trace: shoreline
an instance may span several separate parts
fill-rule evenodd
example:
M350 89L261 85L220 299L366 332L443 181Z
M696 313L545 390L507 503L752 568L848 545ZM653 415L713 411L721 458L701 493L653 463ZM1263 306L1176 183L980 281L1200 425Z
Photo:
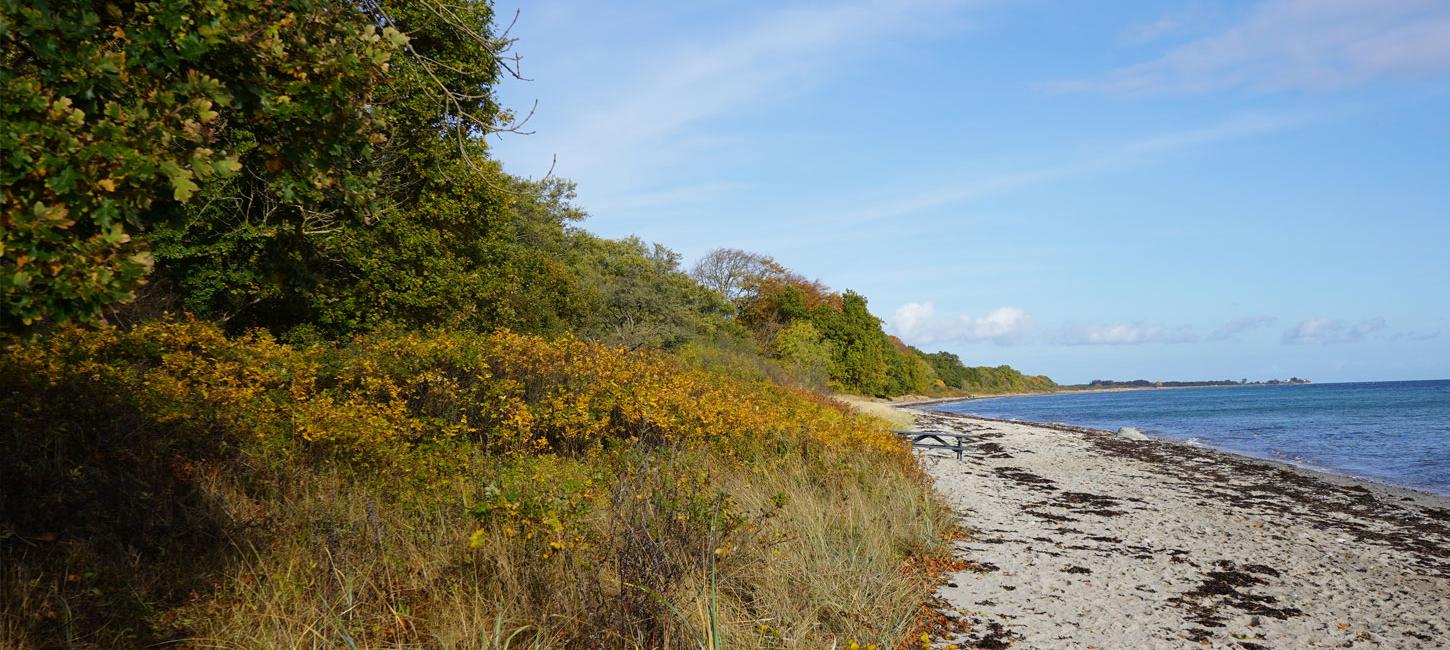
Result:
M1443 507L1450 507L1450 494L1442 494L1412 486L1402 485L1377 478L1351 475L1337 472L1331 468L1310 467L1276 459L1262 457L1219 447L1206 443L1196 445L1183 440L1147 434L1151 441L1227 456L1242 462L1260 463L1283 469L1308 475L1314 478L1334 483L1346 482L1350 484L1380 488L1386 491L1395 493L1399 496L1410 495L1429 497L1443 502ZM1077 425L992 417L973 414L938 411L930 412L960 416L981 421L1025 425L1067 432L1088 433L1111 436L1117 435L1113 430Z
M1014 641L1025 647L1219 647L1258 650L1270 647L1426 647L1435 638L1450 638L1450 498L1169 440L1133 441L1099 429L1009 421L919 409L902 409L915 413L922 428L947 429L968 435L965 461L935 452L919 452L922 465L974 534L956 545L965 567L938 591L940 612L958 625L958 636L946 639L970 647L1002 647Z
M1249 453L1220 447L1207 442L1196 446L1179 439L1150 435L1151 440L1189 446L1254 461L1266 463L1316 475L1322 478L1344 479L1448 499L1450 494L1444 494L1413 486L1396 483L1388 479L1351 474L1331 467L1307 466L1272 458L1253 455ZM891 404L900 410L907 411L940 404L973 401L1003 397L1043 396L1081 392L1118 392L1122 390L1176 390L1184 387L1163 388L1107 389L1100 391L1065 391L1054 393L1030 393L996 396L984 396L977 398L946 401L933 400L906 404ZM1099 432L1113 435L1114 431L1088 426L1057 422L1043 422L1031 420L999 418L974 414L949 412L955 415L961 415L982 420L1024 424L1057 429ZM1232 388L1231 385L1212 388Z
M968 395L941 397L926 397L914 396L904 399L896 399L884 400L883 403L898 407L913 407L949 403L975 401L1003 398L1079 394L1178 390L1204 388L1280 388L1290 386L1318 385L1315 383L1306 383L1292 384L1288 383L1274 384L1257 383L1253 384L1174 386L1111 387L1103 388L1060 389L1049 391L1035 391L1007 393Z
M884 404L896 407L908 408L948 403L975 401L1003 398L1076 394L1150 391L1179 390L1197 388L1238 388L1277 387L1308 384L1248 384L1244 385L1165 386L1089 388L1067 390L1037 391L991 394L966 395L942 397L929 397L883 400Z

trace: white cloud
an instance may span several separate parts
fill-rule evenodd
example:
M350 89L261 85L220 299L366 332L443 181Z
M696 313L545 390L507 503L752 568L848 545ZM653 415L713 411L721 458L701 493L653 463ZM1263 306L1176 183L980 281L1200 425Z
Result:
M1450 72L1450 3L1439 0L1270 0L1262 3L1241 22L1215 34L1182 44L1155 60L1114 70L1098 77L1057 83L1049 86L1059 91L1134 94L1173 92L1207 92L1242 87L1264 90L1302 89L1315 90L1339 89L1380 79L1435 75Z
M1270 316L1255 316L1235 320L1224 324L1212 332L1208 338L1212 340L1225 340L1233 338L1242 333L1272 326L1278 322L1277 318Z
M1236 115L1216 123L1129 140L1103 149L1095 156L1064 163L1048 163L1039 167L974 178L961 178L942 188L916 188L903 192L906 198L874 205L844 214L833 214L828 220L833 223L861 223L893 218L947 205L961 203L997 193L1047 184L1060 180L1099 172L1119 166L1138 163L1157 155L1289 129L1311 120L1311 116L1303 114L1254 112Z
M1154 21L1135 25L1125 30L1125 36L1133 42L1144 43L1155 41L1180 31L1185 27L1185 20L1178 16L1167 16Z
M660 47L645 60L620 71L613 59L585 63L586 73L609 82L591 85L569 101L588 110L565 115L563 123L545 124L547 117L539 117L533 125L539 132L520 145L534 160L520 160L526 168L545 166L556 153L559 174L589 180L589 190L608 197L607 207L631 207L633 193L649 193L654 201L661 192L647 183L658 173L735 146L732 139L699 128L713 120L761 110L872 54L874 44L902 34L939 29L962 3L957 0L863 1L828 6L779 8L757 13L747 25L716 33L699 33L682 46L664 45L654 41L632 43L634 50Z
M1172 37L1179 37L1192 32L1203 32L1203 26L1212 22L1226 8L1215 4L1206 4L1196 2L1175 9L1170 12L1150 21L1133 24L1124 29L1121 35L1124 41L1141 45L1156 42Z
M1167 328L1162 326L1142 323L1112 323L1114 324L1077 326L1065 328L1058 337L1059 342L1069 345L1121 345L1190 343L1199 339L1190 326Z
M1031 328L1031 316L1023 310L1015 307L999 307L978 318L962 315L955 318L938 318L933 302L907 303L897 308L890 323L892 331L908 343L923 345L948 341L992 341L1002 345L1020 341Z
M1354 323L1349 323L1342 320L1318 317L1306 320L1284 332L1283 342L1287 344L1295 344L1318 343L1322 344L1355 342L1362 340L1372 333L1385 329L1387 325L1384 318L1374 318Z

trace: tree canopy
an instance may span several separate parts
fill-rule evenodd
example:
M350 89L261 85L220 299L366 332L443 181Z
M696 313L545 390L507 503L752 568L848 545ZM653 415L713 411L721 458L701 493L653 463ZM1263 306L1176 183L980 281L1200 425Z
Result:
M386 140L386 115L371 108L408 39L398 28L356 9L323 0L177 0L119 5L67 0L38 4L7 0L0 4L0 83L6 99L1 105L0 215L0 298L6 323L95 319L105 306L128 299L154 266L143 232L195 201L201 186L230 181L264 183L272 200L291 206L285 215L298 229L318 205L344 206L349 217L364 216L375 203L377 144Z
M881 320L869 312L866 297L854 292L835 293L818 281L808 280L767 256L734 249L717 249L704 256L691 271L692 277L735 305L735 318L752 333L761 347L810 385L824 384L836 390L880 397L946 391L995 393L1053 389L1056 385L1047 377L1030 377L1006 366L998 368L966 367L957 356L946 352L926 354L885 333Z

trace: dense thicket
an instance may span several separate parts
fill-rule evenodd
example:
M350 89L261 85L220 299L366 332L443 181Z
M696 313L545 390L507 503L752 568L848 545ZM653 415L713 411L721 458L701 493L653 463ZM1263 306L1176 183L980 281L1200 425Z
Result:
M569 205L572 189L560 180L533 182L507 177L487 155L483 134L503 127L508 117L494 102L492 88L501 73L499 54L507 44L489 33L489 6L474 1L444 8L427 0L397 0L381 3L373 13L408 39L370 99L369 106L381 123L371 155L364 161L375 200L369 211L359 212L340 202L299 203L265 176L245 174L209 186L198 203L178 211L153 233L163 290L178 293L186 310L227 321L232 330L261 325L278 332L305 325L331 335L374 329L388 322L409 327L429 325L481 330L502 327L545 332L568 330L590 310L589 301L571 273L569 226L583 215ZM241 134L233 146L242 151L256 151L252 136ZM247 169L266 169L271 159L242 160Z

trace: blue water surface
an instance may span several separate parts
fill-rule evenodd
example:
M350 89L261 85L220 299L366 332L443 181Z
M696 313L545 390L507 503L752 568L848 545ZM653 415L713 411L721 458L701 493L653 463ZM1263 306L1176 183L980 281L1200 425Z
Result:
M1183 440L1238 453L1450 496L1450 380L1220 387L1089 393L1064 393L1036 396L993 398L937 405L933 409L1009 419L1068 424L1108 429L1131 426L1158 437Z

